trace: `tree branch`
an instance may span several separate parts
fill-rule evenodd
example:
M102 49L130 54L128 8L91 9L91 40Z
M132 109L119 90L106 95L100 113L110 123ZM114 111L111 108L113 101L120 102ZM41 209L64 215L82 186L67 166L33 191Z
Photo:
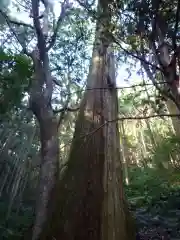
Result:
M15 25L27 27L32 29L33 31L34 29L34 27L32 25L25 23L21 21L19 21L12 19L9 18L9 21L10 23Z
M64 112L68 111L71 112L75 112L79 110L81 108L79 107L75 108L67 107L66 106L58 110L53 110L53 111L55 114ZM66 105L66 104L65 103L65 105Z
M51 100L52 96L53 86L51 74L50 70L49 59L48 53L46 47L46 43L45 36L42 29L40 24L39 13L39 0L31 0L32 6L32 13L34 26L36 31L37 39L37 45L39 52L40 60L39 60L43 71L42 72L43 75L42 76L43 81L46 83L46 88L44 92L44 96L46 100L47 104L49 104Z
M121 117L111 120L107 121L102 124L97 128L90 132L84 135L77 138L77 140L79 140L90 136L94 134L98 131L103 127L108 124L118 121L131 120L140 120L152 118L163 117L179 117L180 115L180 114L159 114L155 115L144 116L136 117ZM72 140L69 141L69 142L63 145L60 149L62 149L70 144L71 144Z
M119 43L119 38L115 36L110 32L107 29L107 31L113 42L117 44L120 48L121 49L127 54L130 56L131 56L136 59L137 59L141 62L143 62L149 65L155 69L162 72L163 70L159 67L158 66L151 63L145 59L144 59L139 56L132 53L123 47L122 46L120 42ZM89 13L97 20L99 20L98 16L95 14L93 10L89 9L88 8L88 4L87 6L84 2L83 4L80 0L77 0L80 5L85 8L85 10ZM105 26L103 22L101 20L101 24Z
M136 59L137 59L141 62L143 62L148 65L152 67L157 70L162 72L163 70L159 67L158 66L153 64L145 59L139 56L134 54L127 50L123 47L122 46L119 42L115 37L115 36L112 35L112 36L114 43L116 43L124 52L130 56L131 56Z
M48 51L54 46L58 33L58 32L60 25L64 19L67 10L70 6L69 2L66 1L68 0L64 0L64 1L61 5L61 12L58 19L56 26L56 27L53 34L51 38L48 46L47 47L47 51Z
M0 8L0 13L4 18L11 32L12 32L16 39L18 41L22 48L24 53L28 55L29 55L29 54L24 43L24 42L21 41L21 40L14 30L11 25L11 21L7 15L6 16L6 12L5 14Z
M32 13L34 26L36 31L38 46L39 51L41 60L44 61L45 57L46 49L46 44L43 32L40 24L39 15L39 0L31 0L32 6Z
M135 117L120 117L116 119L109 121L108 120L109 124L111 122L117 121L130 120L140 120L152 118L156 118L160 117L158 118L165 117L179 117L180 115L180 114L157 114L157 115L141 116L137 117L139 116Z
M139 87L149 86L153 86L157 87L152 83L148 83L146 84L137 84L129 86L119 87L114 88L117 90L129 89ZM101 90L107 90L105 89L109 90L109 88L107 87L102 88L104 87L102 87L98 87L100 88L89 88L83 89L69 93L64 94L67 95L65 96L70 95L83 92L86 91ZM158 85L166 84L168 82L157 82L159 83L155 83ZM60 86L59 83L58 85Z
M176 43L177 37L176 37L178 30L179 19L180 9L180 0L178 0L177 8L176 13L176 17L175 22L174 31L172 39L172 43L174 51L178 50L177 49L177 45Z

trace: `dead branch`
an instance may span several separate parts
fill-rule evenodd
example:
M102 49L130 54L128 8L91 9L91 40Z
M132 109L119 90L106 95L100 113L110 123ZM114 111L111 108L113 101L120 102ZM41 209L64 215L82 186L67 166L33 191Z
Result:
M111 122L117 121L132 120L140 120L152 118L156 118L167 117L180 117L180 114L157 114L157 115L141 116L137 117L139 116L133 117L120 117L116 119L109 121L108 120L109 124Z

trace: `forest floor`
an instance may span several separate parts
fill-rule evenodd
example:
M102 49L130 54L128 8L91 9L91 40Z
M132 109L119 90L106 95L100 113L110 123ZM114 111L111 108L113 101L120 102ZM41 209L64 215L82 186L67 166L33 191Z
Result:
M140 240L180 240L180 174L174 173L158 173L155 171L147 169L148 170L142 171L137 169L133 172L132 176L133 182L126 188L126 192L129 200L131 210L135 217Z
M139 233L139 237L138 240L180 240L180 171L172 171L149 169L135 168L130 170L129 177L130 182L129 186L125 186L126 195L129 201L130 209L135 216L137 228ZM33 214L33 209L29 201L25 205L24 201L18 211L16 206L13 207L9 218L5 223L9 202L6 198L0 200L0 239L7 240L20 240L25 230L32 224Z

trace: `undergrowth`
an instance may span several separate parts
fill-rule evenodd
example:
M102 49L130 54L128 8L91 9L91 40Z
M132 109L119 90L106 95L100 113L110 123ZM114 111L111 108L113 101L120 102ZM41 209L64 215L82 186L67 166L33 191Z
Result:
M135 217L138 228L141 233L141 239L164 239L161 237L165 237L165 239L180 239L180 204L180 172L176 170L170 170L150 168L136 168L131 169L129 174L130 178L130 182L129 186L125 186L125 191L129 202L130 208L133 213ZM151 234L149 232L151 228Z

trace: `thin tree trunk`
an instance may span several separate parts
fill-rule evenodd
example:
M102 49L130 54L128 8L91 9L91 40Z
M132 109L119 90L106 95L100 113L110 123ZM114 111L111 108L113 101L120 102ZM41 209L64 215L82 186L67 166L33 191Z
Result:
M152 130L149 122L148 119L145 119L145 121L147 128L149 132L151 141L154 148L157 146L157 142L156 141Z
M168 99L166 103L168 110L170 114L179 114L180 112L178 108L177 108L175 104L172 100ZM176 135L180 137L180 119L177 117L173 117L171 118L173 127L176 134Z
M134 122L133 129L133 133L135 140L136 138L137 144L138 142L137 129L136 127L137 121L135 124ZM138 167L140 164L139 157L136 151L135 152L135 156L134 157L135 161L134 161ZM138 148L138 143L137 145L137 150Z
M125 152L126 144L126 139L124 125L124 121L122 121L122 123L120 125L121 142L121 146L122 160L124 168L125 181L126 185L129 185L129 179L128 166ZM127 153L128 155L128 152Z
M145 142L143 133L142 122L140 122L141 124L141 128L139 132L142 145L142 158L145 159L147 155L147 151Z
M3 172L2 179L1 180L3 181L0 181L1 182L0 189L0 196L1 198L4 189L6 185L8 177L10 174L10 168L8 165L6 168L6 171Z
M67 240L127 240L135 239L135 232L132 218L129 214L127 206L124 197L122 177L122 168L120 159L118 123L114 120L118 117L117 95L115 81L114 57L110 48L105 40L104 35L105 28L98 22L92 59L87 83L87 87L94 90L86 91L80 107L80 111L77 120L67 168L64 173L58 187L56 205L51 205L50 201L48 209L50 213L39 239L42 240L46 239ZM107 21L107 15L103 21L104 25ZM113 81L111 87L109 81Z
M53 201L55 191L56 187L56 183L58 180L58 173L59 157L59 153L58 134L56 121L51 117L48 118L50 119L46 119L47 115L46 116L44 120L45 121L40 122L41 136L41 161L40 178L39 187L37 193L36 219L34 226L33 236L32 238L33 240L38 239L40 232L41 234L43 223L46 221L48 208L47 209L48 203L49 201ZM48 110L47 113L48 115Z
M42 229L44 223L47 219L48 205L49 202L53 203L54 199L54 194L58 180L59 168L59 150L58 127L58 122L56 117L53 112L51 104L52 95L53 91L53 83L51 74L49 61L48 50L45 37L40 26L40 22L38 16L39 9L39 5L37 0L31 0L32 5L33 19L34 25L36 30L38 43L36 47L30 55L33 61L34 69L34 77L31 88L30 97L29 101L31 110L36 117L38 121L40 129L41 155L40 171L39 186L37 194L36 216L32 236L32 240L38 239Z
M47 101L42 95L41 98L34 101L32 105L32 110L36 116L38 120L40 128L41 150L40 177L39 182L39 186L37 192L36 218L34 225L32 240L37 240L42 230L42 227L47 217L47 210L48 202L53 200L56 184L58 182L59 160L59 149L58 128L58 124L51 107Z

